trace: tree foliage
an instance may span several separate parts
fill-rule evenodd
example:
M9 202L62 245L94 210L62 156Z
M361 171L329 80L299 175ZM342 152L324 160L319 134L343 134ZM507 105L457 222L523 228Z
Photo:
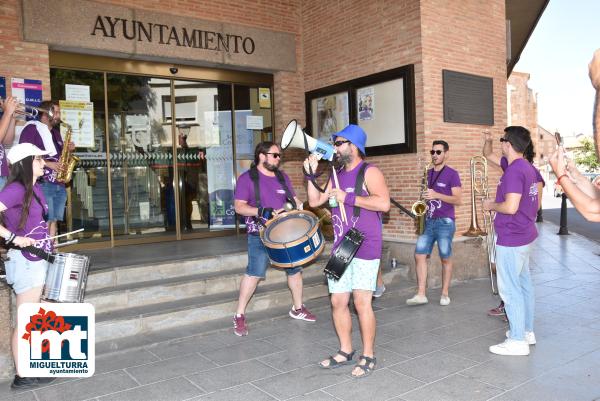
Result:
M575 151L575 161L577 165L583 168L587 172L595 172L600 170L600 163L595 153L594 143L592 139L588 138L584 138L579 142L583 145L581 148Z

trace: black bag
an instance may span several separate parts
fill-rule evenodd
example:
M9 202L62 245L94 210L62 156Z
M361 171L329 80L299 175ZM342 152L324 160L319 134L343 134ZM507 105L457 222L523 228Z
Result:
M354 257L364 239L364 234L352 227L345 235L342 241L334 253L329 260L324 270L324 274L328 277L334 280L339 280Z

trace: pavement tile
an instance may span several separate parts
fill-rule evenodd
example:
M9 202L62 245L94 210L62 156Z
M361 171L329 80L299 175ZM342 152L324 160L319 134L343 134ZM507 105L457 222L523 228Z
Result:
M259 360L281 372L285 372L303 367L309 365L316 366L316 364L328 354L330 348L324 346L319 344L314 344L304 347L298 347L293 343L289 343L285 350L259 358Z
M360 379L351 379L350 381L335 385L327 388L326 391L341 400L356 401L383 401L402 394L423 385L423 383L407 376L394 372L388 369L375 369L372 374L368 377Z
M350 374L353 365L351 365L332 370L322 369L317 366L310 366L265 379L253 382L255 386L278 399L287 399L292 397L306 394L317 390L343 382L351 381Z
M407 338L391 341L381 345L381 349L391 350L392 351L404 356L415 357L445 348L458 342L458 341L429 333L422 334L418 334Z
M145 364L158 361L160 359L151 353L144 350L137 350L130 350L98 356L96 359L96 363L95 374L99 374Z
M35 391L37 397L39 401L54 401L58 400L65 401L73 401L84 400L111 393L136 387L139 385L125 372L121 370L93 376L89 378L65 382L55 385L48 386Z
M491 359L476 366L461 372L460 375L470 378L507 390L511 389L547 372L549 368L540 366L535 363L533 358L525 357L508 357L489 354L492 355Z
M473 401L482 400L486 400L502 393L503 390L478 381L456 374L422 387L401 396L404 400L411 401L452 400L468 400Z
M125 370L141 384L147 384L172 378L210 369L218 365L197 354L192 354L184 357L178 357L167 360L163 360L137 367L128 368Z
M200 397L191 399L190 401L246 401L250 400L255 401L272 401L277 399L250 384L244 384L239 386L211 393Z
M212 392L236 386L264 378L279 374L280 372L275 369L264 364L256 360L251 360L212 369L196 374L185 376L192 382L208 392Z
M10 382L8 385L4 385L0 386L0 401L37 401L37 400L33 391L17 391L10 389Z
M489 336L483 336L476 338L454 345L444 348L443 351L478 362L483 362L489 360L492 355L489 351L489 346L493 345L503 340L504 334L500 334L492 338Z
M180 377L147 385L97 398L100 401L137 401L160 400L168 400L172 401L185 400L204 393L204 391L195 386L185 379Z
M266 341L254 340L245 342L214 350L202 353L205 357L219 365L225 365L259 357L262 356L281 351L282 349Z
M228 345L221 340L225 337L221 332L219 335L213 335L201 337L199 336L186 338L166 343L161 343L147 348L147 350L156 355L161 359L169 359L175 357L197 352L202 352L224 347Z
M432 382L471 367L478 364L478 362L460 357L449 353L438 351L391 366L389 369L417 379L423 382Z
M335 401L339 399L323 391L314 391L316 392L308 393L308 394L292 398L290 401Z

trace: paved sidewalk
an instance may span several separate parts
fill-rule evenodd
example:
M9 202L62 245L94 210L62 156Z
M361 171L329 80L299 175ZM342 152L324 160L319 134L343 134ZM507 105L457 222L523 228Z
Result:
M392 289L375 301L378 322L377 349L378 367L370 377L359 380L350 378L351 365L334 370L322 370L315 364L338 349L326 299L307 305L317 312L319 321L313 324L296 321L286 317L262 323L250 323L250 336L238 339L230 330L174 340L138 350L120 352L98 358L93 378L58 382L50 386L20 393L10 392L9 383L0 383L0 400L204 400L469 400L600 400L600 305L597 301L600 290L600 261L598 244L576 235L561 237L555 235L557 227L549 223L539 225L540 235L534 247L531 266L536 288L536 334L538 342L528 357L505 357L489 354L488 347L503 340L506 326L499 318L488 317L485 312L499 302L491 293L488 280L477 280L454 285L451 289L452 303L446 307L439 306L439 290L429 292L430 305L409 308L404 302L409 293L406 287ZM353 345L360 350L358 334Z

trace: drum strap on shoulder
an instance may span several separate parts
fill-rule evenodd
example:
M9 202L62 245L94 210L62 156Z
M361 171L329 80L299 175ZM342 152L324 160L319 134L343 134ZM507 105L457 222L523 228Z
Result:
M360 196L364 182L366 168L368 167L368 163L364 162L360 168L360 169L356 178L355 186L354 188L354 192L355 196ZM360 208L356 206L354 206L353 211L353 216L355 217L359 217L360 215Z
M255 195L256 205L259 209L261 206L260 194L259 179L259 173L257 167L253 164L250 169L249 173L254 185L254 191ZM277 170L275 172L278 181L284 190L288 201L292 203L294 209L298 208L297 207L295 200L289 188L281 171Z

